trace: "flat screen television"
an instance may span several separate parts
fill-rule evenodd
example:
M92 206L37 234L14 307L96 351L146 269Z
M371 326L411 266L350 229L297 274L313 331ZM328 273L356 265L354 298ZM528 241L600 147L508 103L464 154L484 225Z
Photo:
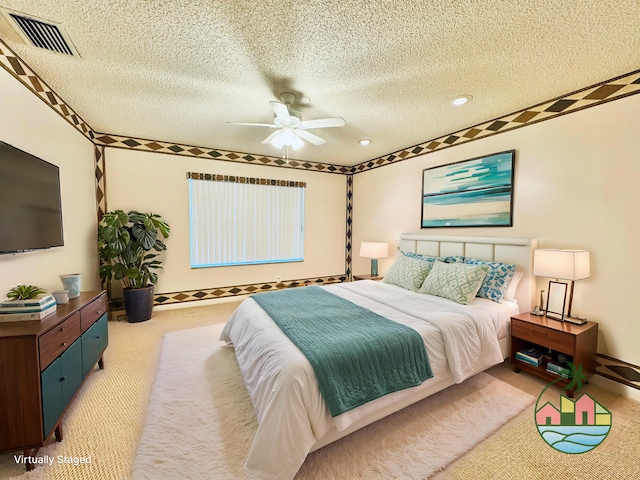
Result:
M0 254L15 253L64 245L59 173L58 167L26 152L0 141Z

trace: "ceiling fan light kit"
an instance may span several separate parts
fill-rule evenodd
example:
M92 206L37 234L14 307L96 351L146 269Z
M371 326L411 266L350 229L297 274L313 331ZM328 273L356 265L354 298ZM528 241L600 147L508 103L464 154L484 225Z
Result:
M270 144L279 149L283 149L283 156L288 156L288 151L285 151L285 147L291 147L296 150L304 146L304 141L317 145L321 145L325 143L324 139L308 131L308 129L326 128L333 127L343 127L346 123L342 118L336 117L303 121L301 113L289 107L296 101L296 95L290 92L283 92L280 96L282 102L272 101L269 102L274 112L274 119L273 124L234 122L226 122L230 124L248 126L254 126L279 129L262 141L262 144ZM302 97L299 103L303 104L307 104L311 101L306 97Z

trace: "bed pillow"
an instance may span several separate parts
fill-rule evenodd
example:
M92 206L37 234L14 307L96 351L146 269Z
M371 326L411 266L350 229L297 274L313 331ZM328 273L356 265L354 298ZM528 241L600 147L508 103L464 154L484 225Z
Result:
M411 252L409 252L401 251L401 254L407 257L411 258L425 261L434 262L437 258L437 257L429 255L424 255Z
M419 254L410 252L401 251L402 254L408 257L413 258L419 259L425 261L432 261L439 260L446 263L459 263L464 261L464 257L460 256L449 256L439 257L428 255Z
M510 282L504 297L504 300L514 302L516 302L515 296L517 288L520 282L524 275L523 272L516 271Z
M435 261L427 261L409 257L404 255L399 255L391 267L385 275L382 282L396 285L412 291L418 291L427 276L431 270Z
M488 271L477 294L478 297L486 298L497 303L502 303L502 302L512 278L515 273L516 269L515 265L480 260L469 258L465 258L464 263L474 265L484 265L488 266Z
M462 263L447 263L436 261L431 271L418 292L434 295L452 300L460 304L467 305L471 303L475 297L489 269L488 265L473 265Z

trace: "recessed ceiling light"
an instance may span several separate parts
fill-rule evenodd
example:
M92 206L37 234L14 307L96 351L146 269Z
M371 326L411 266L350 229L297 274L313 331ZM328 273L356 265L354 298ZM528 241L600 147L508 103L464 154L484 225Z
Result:
M365 146L371 144L372 140L368 139L362 139L357 142L361 145Z
M452 103L457 106L459 106L467 103L473 99L474 98L470 95L461 95L453 100Z

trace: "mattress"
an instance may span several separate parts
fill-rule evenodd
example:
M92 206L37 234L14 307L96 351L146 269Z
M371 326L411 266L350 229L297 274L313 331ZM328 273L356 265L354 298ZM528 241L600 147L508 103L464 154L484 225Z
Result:
M221 340L233 345L241 372L255 410L259 425L244 469L250 479L292 479L308 454L329 432L346 431L355 424L408 398L420 398L420 391L429 392L433 385L459 383L481 370L503 361L498 340L507 335L510 316L518 312L517 304L506 302L499 304L478 297L469 305L460 305L448 299L412 292L397 286L373 281L358 281L324 286L326 290L385 317L415 329L423 338L434 376L421 385L389 394L335 417L331 416L321 396L313 370L306 358L253 299L246 299L231 316L222 333Z

